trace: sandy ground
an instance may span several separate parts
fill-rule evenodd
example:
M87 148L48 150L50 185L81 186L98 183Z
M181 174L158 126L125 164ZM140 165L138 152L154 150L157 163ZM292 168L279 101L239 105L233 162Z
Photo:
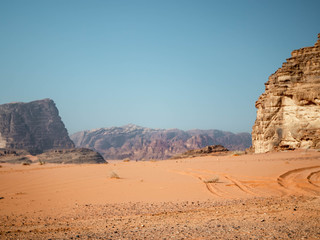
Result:
M301 151L233 156L215 156L150 162L122 162L112 161L108 164L92 165L58 165L50 164L40 165L35 163L28 166L20 165L1 164L0 173L0 239L7 239L320 239L320 151ZM109 178L113 173L117 174L120 178Z

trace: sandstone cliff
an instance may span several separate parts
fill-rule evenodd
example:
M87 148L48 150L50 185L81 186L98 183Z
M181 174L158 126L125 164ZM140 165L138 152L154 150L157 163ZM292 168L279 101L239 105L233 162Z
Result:
M145 128L134 125L128 125L122 127L104 128L88 131L84 131L73 134L71 137L77 147L84 147L93 149L99 152L106 159L124 159L126 158L138 160L147 159L166 159L178 154L185 152L188 150L202 148L209 145L222 145L231 150L243 150L251 146L251 135L248 133L233 134L233 133L216 130L198 130L184 131L177 129L172 129L168 130L162 129L155 129Z
M69 137L66 129L60 117L54 102L50 99L45 99L26 103L12 103L0 105L0 148L15 149L24 149L32 153L40 153L49 149L54 149L71 148L75 146Z
M257 116L252 133L252 142L255 153L261 153L276 149L314 148L320 148L320 34L318 34L318 40L313 47L306 47L292 52L291 57L283 65L283 66L270 76L268 81L265 85L265 92L261 95L256 103L257 112Z

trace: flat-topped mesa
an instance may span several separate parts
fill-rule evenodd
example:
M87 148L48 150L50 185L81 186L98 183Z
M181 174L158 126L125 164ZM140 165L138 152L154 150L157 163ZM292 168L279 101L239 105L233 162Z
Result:
M252 133L252 140L253 148L256 153L261 153L279 149L314 148L320 148L320 34L318 34L318 39L316 43L313 47L307 47L292 51L291 57L275 73L270 76L268 81L265 85L265 91L259 98L255 105L257 109L257 116Z
M12 103L0 105L0 148L15 149L24 149L32 153L39 153L51 149L64 149L73 148L74 144L69 137L66 129L60 117L55 104L51 99L45 99L26 103Z

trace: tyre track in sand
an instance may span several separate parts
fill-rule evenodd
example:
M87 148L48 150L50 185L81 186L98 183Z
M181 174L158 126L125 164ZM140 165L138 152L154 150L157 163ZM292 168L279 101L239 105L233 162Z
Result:
M207 178L200 174L188 171L173 171L179 174L184 175L191 176L199 180L203 183L205 184L207 190L212 194L219 197L226 198L232 198L232 196L228 195L230 194L226 192L217 187L217 185L215 185L219 183L220 182L214 183L212 181L212 183L207 180Z
M285 189L288 193L288 194L292 194L297 193L305 195L320 195L320 187L314 183L312 179L320 173L320 166L310 166L312 167L307 167L295 169L286 172L278 177L277 181L279 185Z
M313 172L309 174L307 178L310 184L314 185L315 186L320 188L320 185L315 183L316 182L320 183L320 169L319 171Z
M241 183L241 182L234 178L228 175L224 175L224 177L233 182L239 189L248 194L256 196L258 195L252 191L251 191L249 187Z
M239 189L243 192L250 195L257 196L258 194L252 191L250 187L244 184L240 181L233 177L224 173L220 173L219 175L223 176L225 178L231 182ZM199 169L195 169L195 171L204 172L214 174L218 174L216 173L212 171Z
M226 186L232 186L236 187L239 191L247 195L255 196L259 196L259 194L252 191L250 187L242 183L238 180L231 176L224 173L219 173L211 171L199 169L190 169L190 171L182 172L175 171L178 173L184 175L188 175L198 179L203 183L204 183L208 191L214 195L220 197L229 199L233 198L238 197L238 193L236 192L225 191L228 187ZM215 181L211 180L211 174L215 174L213 175L218 178ZM199 173L205 173L206 177L202 174ZM207 174L209 173L210 175Z

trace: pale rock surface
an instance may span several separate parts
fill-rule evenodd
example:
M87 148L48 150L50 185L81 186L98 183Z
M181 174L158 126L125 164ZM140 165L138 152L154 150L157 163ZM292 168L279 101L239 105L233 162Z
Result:
M313 47L307 47L293 51L290 58L273 74L269 77L269 81L265 85L265 91L259 98L255 105L257 109L257 116L252 133L252 142L253 148L256 153L262 153L277 149L316 148L320 148L320 34L318 34L318 40Z

